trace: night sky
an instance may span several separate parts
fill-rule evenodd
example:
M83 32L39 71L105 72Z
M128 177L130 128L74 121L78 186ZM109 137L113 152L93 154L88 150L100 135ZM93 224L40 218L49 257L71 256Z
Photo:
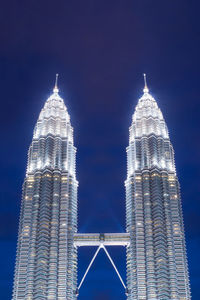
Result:
M1 111L0 184L0 299L4 300L11 299L21 196L21 188L25 173L28 147L31 142L34 126L46 99L52 92L56 73L59 73L59 82L60 94L64 99L71 117L77 151L77 178L79 182L79 232L125 232L125 198L124 181L126 177L126 147L128 143L128 130L138 98L142 95L143 83L142 73L146 72L150 91L157 101L164 115L175 151L176 166L181 186L184 217L192 295L193 300L200 300L200 262L199 258L200 238L200 190L199 179L200 161L199 157L200 141L199 135L200 121L200 79L199 75L200 63L200 23L199 18L200 2L192 0L170 0L166 1L154 0L92 0L44 0L38 1L8 0L1 3L0 16L0 75ZM124 290L102 249L80 291L79 299L96 300L125 300ZM121 274L125 280L125 248L108 248ZM79 282L95 250L93 247L79 250Z

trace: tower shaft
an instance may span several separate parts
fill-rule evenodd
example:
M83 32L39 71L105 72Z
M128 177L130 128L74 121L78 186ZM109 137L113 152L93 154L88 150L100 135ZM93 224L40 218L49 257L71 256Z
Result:
M77 229L77 189L78 185L75 174L75 157L76 149L73 144L73 130L71 126L69 116L63 101L58 94L58 89L54 89L54 93L46 102L44 107L41 112L35 128L32 142L29 149L27 171L23 186L17 253L13 296L12 300L18 300L51 299L58 300L75 299L75 295L77 270L77 254L73 242L73 236Z
M149 300L186 299L190 299L189 283L182 213L180 191L179 184L175 168L173 147L170 141L166 124L154 98L149 94L147 86L145 85L144 94L139 101L134 113L130 129L129 144L127 148L127 179L125 183L126 189L126 223L127 231L130 235L130 245L127 249L127 271L128 299Z

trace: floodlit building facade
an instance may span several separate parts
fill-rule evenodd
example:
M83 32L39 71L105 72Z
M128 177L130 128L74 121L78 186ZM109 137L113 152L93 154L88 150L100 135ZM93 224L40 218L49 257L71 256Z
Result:
M132 118L132 123L130 128L129 145L127 148L127 179L125 183L126 189L126 223L127 231L130 235L130 245L127 249L127 277L128 299L135 300L165 300L170 299L183 300L190 299L190 294L186 253L183 222L180 193L180 189L175 167L173 146L170 141L167 127L162 114L155 100L150 94L146 84L146 76L145 83L144 94L139 100Z
M77 233L77 193L78 183L76 179L76 151L73 140L73 129L70 122L70 118L63 100L59 95L57 80L53 93L47 100L40 114L34 130L32 142L29 149L27 169L23 187L16 262L13 295L12 300L76 300L81 287L99 251L103 249L117 274L124 288L128 300L190 300L190 293L182 213L179 184L175 168L173 147L170 141L167 127L162 114L155 100L150 94L146 84L146 76L144 94L139 100L133 115L127 152L126 209L126 233ZM126 247L127 255L127 285L123 280L117 268L108 251L107 246L121 246ZM77 248L83 246L92 246L97 248L79 284L77 280Z
M47 100L40 114L34 130L33 139L29 149L27 171L23 186L23 190L18 240L13 296L13 300L55 299L63 300L76 298L74 288L76 287L77 275L77 251L73 243L73 236L77 229L77 189L78 183L76 179L75 160L76 149L73 142L73 129L70 123L70 118L63 100L59 95L57 85L57 83L52 94Z

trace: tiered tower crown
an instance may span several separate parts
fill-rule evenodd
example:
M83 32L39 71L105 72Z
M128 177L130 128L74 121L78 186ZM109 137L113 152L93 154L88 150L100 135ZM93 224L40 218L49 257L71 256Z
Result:
M142 96L139 100L132 118L132 123L130 128L130 132L129 141L130 145L129 148L131 149L129 157L134 164L134 168L133 168L133 163L127 164L132 168L128 167L128 172L129 176L135 171L145 168L150 169L154 167L165 169L169 171L175 171L174 160L174 155L173 148L170 142L169 138L168 129L164 120L163 115L154 98L149 92L146 81L146 75L145 78L145 85L143 91L144 92ZM137 158L135 156L137 152Z
M69 171L70 174L74 176L75 174L75 159L74 154L76 150L73 145L73 129L70 122L70 117L67 110L63 100L59 94L59 90L57 86L57 75L56 80L55 86L53 90L53 94L47 99L43 108L40 113L39 117L34 130L33 139L29 152L29 159L27 172L31 173L37 170L42 170L46 167L53 169L59 169L63 171ZM75 150L71 151L71 147ZM71 159L68 157L71 156Z

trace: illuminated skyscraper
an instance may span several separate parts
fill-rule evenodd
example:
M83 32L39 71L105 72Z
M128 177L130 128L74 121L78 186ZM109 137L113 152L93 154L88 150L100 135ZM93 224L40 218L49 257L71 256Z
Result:
M189 282L185 243L179 182L176 173L173 148L169 138L168 130L162 114L155 100L149 93L146 83L146 76L145 83L144 94L139 100L132 118L132 123L130 128L129 145L127 148L127 179L125 183L126 189L126 221L127 231L130 235L130 245L127 249L127 275L128 299L146 300L165 300L170 299L183 300L190 299Z
M53 93L47 100L40 114L34 130L33 139L29 149L27 171L23 186L18 242L13 295L13 300L18 300L51 299L58 300L75 299L77 264L77 252L73 242L73 235L77 230L77 189L78 183L76 179L75 164L75 157L76 149L73 143L73 129L70 123L70 118L63 100L58 94L57 81Z

